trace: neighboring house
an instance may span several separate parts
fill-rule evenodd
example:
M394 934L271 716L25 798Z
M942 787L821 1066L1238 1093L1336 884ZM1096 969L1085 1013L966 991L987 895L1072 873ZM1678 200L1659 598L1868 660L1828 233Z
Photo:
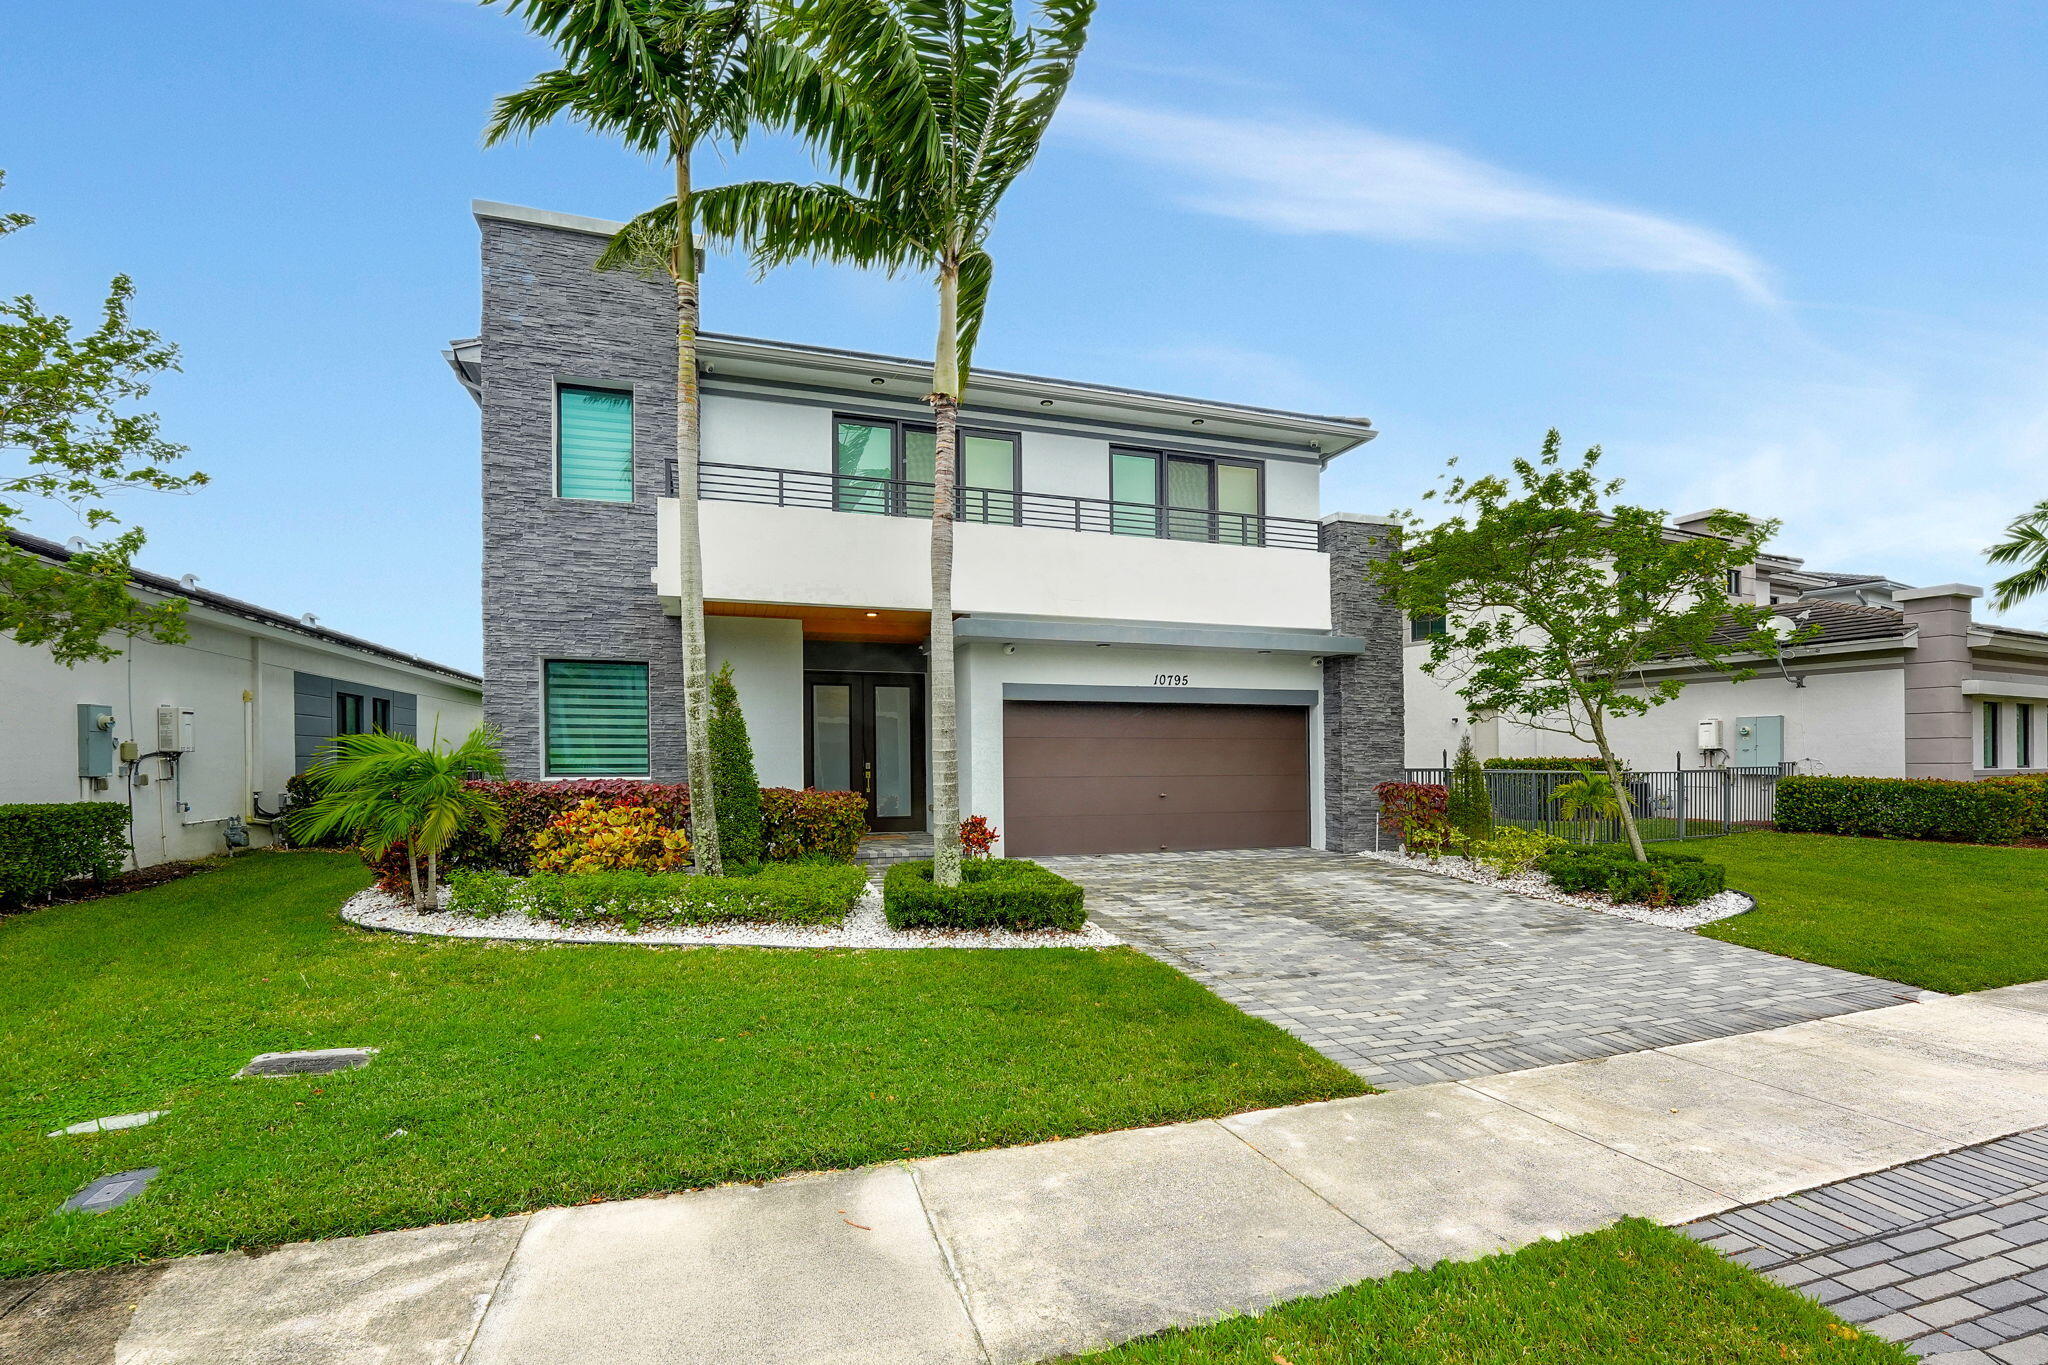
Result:
M1363 563L1384 550L1389 524L1378 518L1321 516L1319 485L1327 462L1376 435L1364 419L1322 417L977 369L966 397L955 580L962 811L989 816L1011 854L1323 844L1346 849L1369 842L1373 783L1399 774L1401 726L1398 620L1363 583ZM481 336L453 343L448 359L482 407L485 699L516 776L685 778L679 630L678 503L673 485L675 308L665 283L591 268L614 223L479 202L484 278ZM877 831L926 832L930 470L929 363L709 333L702 341L702 529L710 662L731 661L764 783L861 791Z
M136 570L131 586L145 600L183 599L188 640L174 644L134 638L110 661L60 666L46 648L0 639L0 803L92 801L124 802L130 809L134 867L222 852L230 824L247 831L253 844L270 843L268 813L277 811L287 779L305 769L317 748L338 734L370 730L458 739L482 721L480 678L202 588L190 577L179 581ZM67 548L37 537L9 532L13 544L55 562L69 558Z
M1958 583L1915 589L1881 575L1814 572L1796 558L1767 554L1729 583L1730 599L1771 606L1791 632L1813 628L1812 638L1790 646L1745 683L1730 683L1684 659L1663 660L1642 669L1644 680L1696 677L1680 697L1638 718L1619 718L1609 728L1617 753L1638 770L1795 765L1800 772L1844 775L1967 778L2048 767L2048 634L1973 621L1972 603L1983 590ZM1438 767L1467 731L1482 758L1590 754L1592 750L1568 738L1494 718L1467 723L1454 683L1422 672L1432 622L1411 621L1407 654L1407 760L1410 767ZM1699 512L1673 522L1672 535L1699 534Z

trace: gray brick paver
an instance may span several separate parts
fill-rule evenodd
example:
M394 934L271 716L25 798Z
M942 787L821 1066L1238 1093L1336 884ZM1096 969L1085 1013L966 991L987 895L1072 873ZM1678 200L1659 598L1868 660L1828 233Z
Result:
M1578 909L1531 900L1363 857L1306 850L1257 850L1243 852L1049 857L1042 862L1085 884L1094 913L1114 931L1384 1087L1486 1075L1742 1033L1914 1000L1913 988Z

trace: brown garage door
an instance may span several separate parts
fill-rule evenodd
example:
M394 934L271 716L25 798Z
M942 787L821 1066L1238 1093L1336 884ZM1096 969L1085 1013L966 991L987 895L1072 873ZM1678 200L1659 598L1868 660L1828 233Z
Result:
M1014 855L1301 846L1309 841L1306 709L1273 707L1045 702L1007 702L1005 706L1005 852Z

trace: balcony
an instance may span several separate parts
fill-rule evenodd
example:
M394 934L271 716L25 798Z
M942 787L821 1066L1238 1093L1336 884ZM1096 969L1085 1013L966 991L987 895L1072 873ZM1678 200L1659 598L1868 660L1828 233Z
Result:
M1310 520L1008 490L960 487L955 492L955 516L962 522L1238 546L1318 551L1319 525ZM699 496L704 500L763 504L770 506L928 519L932 511L932 484L815 471L706 463L699 466ZM676 496L676 462L668 461L668 495Z
M1160 507L991 489L963 489L955 535L953 593L957 613L1311 630L1330 629L1329 557L1315 548L1316 522L1201 512L1171 520ZM838 477L813 471L705 465L698 504L705 598L729 603L860 608L880 612L930 609L930 486ZM661 499L655 585L671 612L681 600L678 500Z

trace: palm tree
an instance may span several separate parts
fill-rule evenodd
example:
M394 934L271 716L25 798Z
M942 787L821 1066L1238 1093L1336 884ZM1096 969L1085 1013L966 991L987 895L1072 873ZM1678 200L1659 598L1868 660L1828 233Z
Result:
M1585 820L1585 843L1591 844L1593 825L1597 820L1622 818L1627 809L1627 796L1609 775L1582 767L1574 770L1579 774L1576 779L1558 785L1550 796L1565 820Z
M426 747L407 737L378 732L339 736L324 747L306 775L320 797L294 819L295 832L310 840L338 831L353 839L375 860L395 845L405 843L414 907L430 908L437 902L438 856L461 830L476 827L494 838L503 828L503 813L495 801L466 783L473 776L501 776L505 768L494 732L480 726L452 749L435 738ZM426 858L423 879L420 855Z
M698 506L700 423L698 382L699 266L695 245L692 158L701 141L722 139L737 145L763 110L775 106L779 81L796 78L761 31L752 0L498 0L556 46L563 64L496 102L484 141L490 146L564 116L622 141L628 148L666 161L673 172L674 197L628 223L601 254L597 268L666 272L673 285L677 320L676 457L679 516L680 624L693 845L702 872L722 873L709 736L710 702ZM813 94L811 104L830 104Z
M994 266L986 244L1001 197L1034 159L1080 55L1096 0L1036 0L1039 24L1021 29L1011 0L786 0L775 28L804 74L803 88L790 92L789 120L840 177L841 185L743 182L703 191L697 199L702 225L712 240L744 244L761 270L800 260L820 259L886 270L930 272L938 294L938 324L929 404L934 414L929 678L931 802L937 884L958 885L961 874L952 577L959 408Z
M2004 611L2024 600L2048 591L2048 499L2036 503L2031 511L2012 521L2007 528L2005 540L1986 550L1990 563L2002 565L2025 565L2021 570L1995 583L1993 605Z

